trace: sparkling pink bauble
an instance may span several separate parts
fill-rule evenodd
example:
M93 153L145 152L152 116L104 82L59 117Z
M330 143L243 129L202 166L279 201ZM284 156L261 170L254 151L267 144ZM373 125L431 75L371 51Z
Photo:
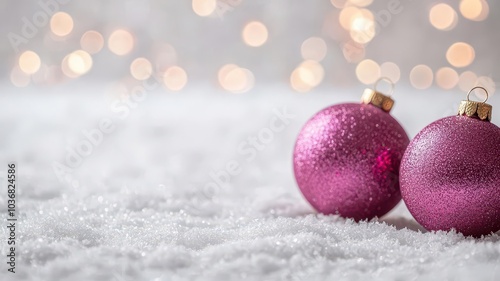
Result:
M481 236L500 230L500 128L489 122L462 116L453 116L436 121L422 130L409 145L401 164L401 190L403 198L409 210L417 221L428 230L449 230L453 228L465 235Z
M321 111L311 118L301 130L296 143L293 157L295 177L301 191L305 197L315 209L324 214L336 214L357 220L368 219L385 214L393 208L401 199L399 187L399 168L401 159L408 144L409 140L404 130L400 125L391 115L372 105L352 104L341 104L329 107Z

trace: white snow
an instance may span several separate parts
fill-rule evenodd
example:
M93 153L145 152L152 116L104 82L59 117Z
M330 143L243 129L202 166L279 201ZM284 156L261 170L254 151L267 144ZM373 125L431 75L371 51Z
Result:
M325 90L305 95L293 93L285 87L272 87L241 95L203 90L210 87L193 88L180 94L152 91L125 119L108 109L113 99L100 88L82 87L65 87L58 92L4 89L0 101L0 126L2 130L0 162L2 220L5 225L6 163L16 161L18 165L20 217L18 224L17 272L14 276L6 270L6 240L1 242L2 251L0 280L242 280L500 280L500 238L498 234L479 239L468 238L456 233L427 233L413 220L403 204L383 219L359 223L336 217L315 214L298 191L292 174L291 153L295 138L300 128L313 113L330 104L358 100L362 89ZM462 96L445 93L413 93L403 89L396 96L396 105L393 114L413 136L428 123L446 115L451 115ZM67 150L85 139L82 130L96 129L104 117L112 119L115 127L79 166L70 171L70 183L57 178L52 169L53 162L64 163ZM250 152L245 142L265 129L277 111L285 108L296 116L261 149ZM239 164L239 174L232 176L229 186L217 189L209 173L228 173L228 162ZM435 103L418 114L427 99L433 99ZM0 233L5 239L8 230L3 226ZM247 148L246 154L239 151L238 146ZM491 104L499 103L495 95ZM493 122L500 123L497 115Z

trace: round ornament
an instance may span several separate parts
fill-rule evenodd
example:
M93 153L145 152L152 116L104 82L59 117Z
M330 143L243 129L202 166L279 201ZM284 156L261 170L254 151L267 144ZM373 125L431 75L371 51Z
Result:
M357 220L369 219L382 216L392 209L401 199L399 184L399 168L401 159L409 142L408 136L402 127L389 113L394 104L393 99L373 89L365 89L361 104L351 103L334 105L322 110L311 118L305 125L300 132L295 145L293 159L295 177L298 185L304 196L317 211L326 214L336 214Z
M491 118L492 107L484 102L469 101L469 95L474 89L483 87L475 87L469 93L466 100L461 103L458 116L454 116L441 119L431 124L422 130L409 145L401 164L401 190L403 199L414 218L424 227L429 230L447 230L455 229L465 235L479 236L500 230L500 128L490 122Z

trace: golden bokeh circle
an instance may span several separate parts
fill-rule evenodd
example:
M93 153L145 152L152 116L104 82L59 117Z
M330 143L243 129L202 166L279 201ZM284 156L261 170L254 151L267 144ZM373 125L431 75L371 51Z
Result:
M380 66L381 72L381 77L386 77L390 79L393 83L397 83L400 79L401 74L400 69L398 65L392 62L385 62Z
M357 65L356 70L356 75L359 81L363 83L363 84L370 85L376 82L381 76L381 71L380 67L375 61L368 59L362 61Z
M324 59L327 53L327 47L326 43L322 38L316 37L310 37L303 42L301 46L301 54L304 60L314 60L319 62L320 61Z
M130 32L126 30L122 29L117 29L109 36L108 41L108 47L110 51L117 55L122 56L126 55L131 52L134 46L134 38Z
M475 52L474 48L470 45L464 42L458 42L451 45L446 52L446 56L447 60L452 66L457 67L465 67L469 65L474 61L475 57Z
M29 50L22 53L19 58L18 61L19 68L25 73L28 74L33 74L37 72L40 69L41 65L41 60L37 53Z
M178 66L173 66L171 67L170 67L164 72L163 77L163 82L166 88L172 91L179 91L183 89L186 85L188 81L188 79L186 71L182 68Z
M443 67L438 70L435 75L436 83L440 88L447 90L453 89L458 83L459 81L459 76L457 72L453 69L449 67Z
M137 58L131 63L130 68L130 72L132 76L133 77L138 80L145 80L151 77L151 76L153 72L153 67L151 63L148 59L142 57L138 58Z
M431 68L426 65L416 65L411 71L410 74L410 84L417 89L425 89L429 88L432 85L433 81L433 72Z
M74 23L72 17L68 14L64 12L58 12L53 15L52 16L50 20L50 28L53 34L63 37L71 33L72 29L73 31Z
M456 12L450 5L443 3L439 3L441 4L434 5L431 9L429 13L429 20L432 25L437 29L442 30L449 30L453 29L456 25L458 21L458 17Z
M253 21L248 23L247 23L243 29L242 34L243 41L248 45L254 47L259 47L263 45L267 41L268 37L268 31L266 27L262 22L257 21Z
M192 0L192 8L195 13L200 16L204 17L209 16L214 12L217 7L217 1L219 0Z
M93 54L97 53L102 50L102 49L104 45L104 39L102 35L98 32L93 30L89 30L83 34L80 40L80 44L81 48L91 54Z

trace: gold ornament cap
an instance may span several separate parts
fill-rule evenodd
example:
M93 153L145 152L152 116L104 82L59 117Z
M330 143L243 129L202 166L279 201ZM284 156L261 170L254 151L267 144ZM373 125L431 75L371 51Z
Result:
M364 94L363 92L361 103L364 104L370 104L379 108L386 112L390 112L394 104L394 100L390 97L394 91L394 83L389 78L383 77L378 79L374 85L374 89L365 89ZM386 80L390 85L391 87L389 95L385 95L377 91L376 88L378 84L381 80Z
M492 117L492 106L486 103L489 97L488 91L484 87L476 86L469 91L467 95L467 100L461 101L459 109L458 115L463 116L471 117L472 118L476 118L485 121L491 121ZM486 99L482 102L470 101L470 94L477 89L482 89L486 94Z

